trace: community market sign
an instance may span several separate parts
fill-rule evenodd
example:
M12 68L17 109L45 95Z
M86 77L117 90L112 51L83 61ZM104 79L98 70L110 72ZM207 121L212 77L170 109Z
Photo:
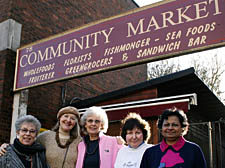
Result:
M28 45L18 49L17 54L16 71L15 76L14 91L58 81L91 74L124 67L176 56L183 54L207 49L224 45L225 35L225 9L224 0L173 0L171 1L163 2L130 11L126 13L86 25L77 29L74 29Z

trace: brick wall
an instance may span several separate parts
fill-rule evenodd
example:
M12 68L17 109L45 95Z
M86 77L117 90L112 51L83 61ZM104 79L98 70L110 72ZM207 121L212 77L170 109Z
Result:
M113 98L109 100L102 102L96 105L105 105L121 103L127 102L138 101L148 99L152 99L157 97L157 89L152 89L150 90L144 89L137 92L136 90L134 93L132 93L120 96L119 98Z
M23 29L21 45L25 45L40 39L63 32L70 29L75 28L88 23L108 17L113 16L120 13L136 7L132 1L128 0L114 0L110 1L100 0L91 0L87 1L81 0L38 0L40 1L32 0L2 0L6 10L8 6L12 10L8 10L9 16L11 18L22 24L23 24ZM3 18L5 18L3 13Z
M14 71L15 63L15 59L16 53L9 50L5 50L0 52L0 144L3 142L7 142L9 141L11 126L12 109L13 99L13 90L12 92L13 84Z
M11 4L13 0L1 0L0 3L0 9L1 7L0 14L0 22L4 21L5 20L9 19L10 16Z

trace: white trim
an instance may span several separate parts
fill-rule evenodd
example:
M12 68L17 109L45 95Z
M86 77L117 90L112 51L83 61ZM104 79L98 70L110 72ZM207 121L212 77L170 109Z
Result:
M13 105L12 119L11 130L10 143L13 143L14 139L15 139L16 135L15 123L17 119L19 114L18 109L19 111L19 104L20 94L18 93L16 93L14 94Z
M118 110L122 109L120 110L125 109L134 108L141 107L152 106L161 105L174 103L185 102L189 102L189 99L179 99L181 100L170 101L162 102L152 103L137 105L133 105L122 107L113 108L105 109L105 111L114 111Z
M101 107L107 111L112 111L121 109L125 109L139 107L152 106L166 104L174 103L185 102L189 102L189 105L197 105L197 94L195 93L191 93L193 94L189 94L174 96L160 98L150 99L129 102L114 104L102 106ZM79 109L80 114L83 114L84 112L87 108L83 108L85 109Z

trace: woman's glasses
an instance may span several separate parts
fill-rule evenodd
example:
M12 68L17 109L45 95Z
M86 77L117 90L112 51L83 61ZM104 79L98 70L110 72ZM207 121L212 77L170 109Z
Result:
M86 121L91 124L91 123L95 122L93 123L98 124L102 121L98 120L89 119L89 120Z
M31 134L35 134L36 132L36 130L32 130L24 129L20 129L21 133L26 134L29 132Z

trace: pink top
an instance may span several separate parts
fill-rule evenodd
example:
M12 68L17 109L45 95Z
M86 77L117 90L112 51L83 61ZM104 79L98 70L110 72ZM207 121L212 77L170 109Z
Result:
M117 141L116 137L108 136L101 134L100 137L99 144L100 162L100 168L113 168L116 158L117 154L119 150L123 145L119 145L117 142ZM82 168L83 166L84 158L86 149L86 145L85 145L84 141L83 141L79 143L78 148L78 156L76 166L76 168Z
M173 145L172 146L176 151L180 150L184 145L186 141L185 140L181 135L177 142ZM169 147L168 143L167 145L164 139L163 140L161 144L160 143L160 148L162 151L163 152Z

